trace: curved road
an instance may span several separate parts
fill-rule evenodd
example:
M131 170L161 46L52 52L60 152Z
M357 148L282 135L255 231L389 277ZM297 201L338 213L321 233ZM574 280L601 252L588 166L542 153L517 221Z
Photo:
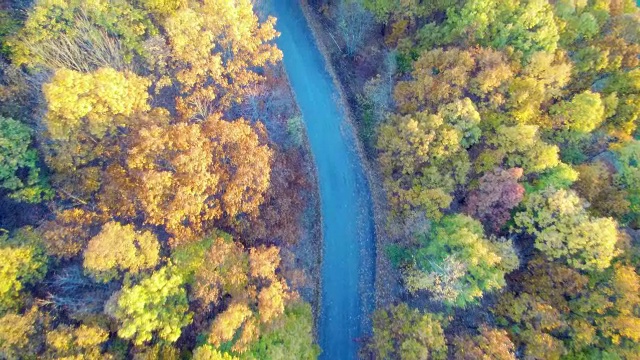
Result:
M354 149L356 139L351 128L346 122L343 110L337 101L338 93L325 67L325 62L316 45L297 0L272 0L271 13L278 18L276 29L282 33L276 43L284 54L284 65L303 116L317 168L319 182L323 228L322 294L319 317L318 330L319 343L322 349L321 359L336 360L357 358L359 340L370 332L370 315L373 305L375 251L371 196L358 153Z

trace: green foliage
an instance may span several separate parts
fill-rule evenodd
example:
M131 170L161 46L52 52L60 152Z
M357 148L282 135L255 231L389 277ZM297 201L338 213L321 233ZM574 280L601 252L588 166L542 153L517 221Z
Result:
M517 214L514 219L517 228L521 231L535 236L535 247L552 259L561 259L575 268L589 271L606 269L617 254L616 245L618 238L617 222L611 218L594 218L588 214L583 201L571 190L556 190L551 188L541 192L530 194L524 202L524 211Z
M43 279L47 271L47 264L48 260L43 248L38 234L30 228L23 228L18 231L11 237L4 235L0 237L0 258L3 259L0 265L0 314L6 311L18 309L22 303L24 295L24 291L27 286L32 285Z
M199 241L181 245L173 250L171 256L171 261L175 266L173 270L179 272L185 281L185 283L192 284L195 280L195 272L205 263L206 254L211 248L217 238L221 237L227 241L233 241L232 237L228 234L214 229L210 235Z
M578 179L579 173L571 166L564 163L559 163L559 164L540 173L537 179L533 183L526 188L528 192L544 190L549 188L560 189L565 189L570 187Z
M640 140L634 140L625 144L616 151L618 166L619 166L618 173L615 177L616 182L620 188L627 192L630 205L630 211L633 217L629 220L637 227L640 226Z
M288 119L287 124L287 131L293 145L298 147L302 146L304 142L305 130L303 120L301 116L296 116Z
M411 360L426 359L443 360L447 358L447 346L441 322L441 318L431 313L422 313L415 309L410 309L405 302L387 309L378 309L373 316L373 336L369 348L375 357L381 359L402 359Z
M556 166L560 164L558 153L559 150L557 146L545 143L540 137L538 127L534 125L526 125L506 126L502 125L496 130L495 134L491 134L487 140L487 144L491 145L492 149L485 150L476 161L476 166L479 171L486 171L502 164L508 167L519 167L524 169L525 174L540 172Z
M408 289L413 292L423 289L429 290L437 300L443 301L450 305L462 307L473 303L485 293L498 290L506 285L504 277L509 272L517 268L519 264L519 260L511 242L503 239L486 239L481 223L466 215L453 215L444 217L441 221L433 226L430 234L424 235L421 239L421 247L411 252L411 258L413 262L405 273L405 279Z
M532 54L538 51L544 51L552 53L556 50L559 36L557 27L550 4L545 0L468 0L459 8L450 8L447 12L447 20L441 25L430 24L421 30L422 46L427 48L465 41L484 46L489 46L499 49L511 47L522 54L525 59L529 59Z
M251 346L247 353L242 355L241 359L255 359L288 360L294 353L296 359L305 360L309 360L316 359L320 352L319 347L313 343L314 339L313 334L313 317L310 304L303 302L296 302L286 307L284 314L275 324L262 334L257 342Z
M0 117L0 188L10 191L10 197L22 201L35 203L53 198L53 193L44 179L37 164L38 157L35 149L31 148L32 141L31 134L29 127L15 120L7 118ZM26 175L21 175L21 171L26 171Z
M192 315L189 311L186 291L183 286L183 278L171 267L164 267L143 280L138 285L125 285L117 296L114 308L109 310L120 323L118 334L122 338L132 340L137 346L150 342L156 335L160 340L172 343L177 341L181 334L182 328L190 324L192 320Z
M550 112L553 117L553 120L557 128L586 133L590 132L597 128L605 119L605 107L599 94L586 91L577 95L569 102L563 102L553 107Z

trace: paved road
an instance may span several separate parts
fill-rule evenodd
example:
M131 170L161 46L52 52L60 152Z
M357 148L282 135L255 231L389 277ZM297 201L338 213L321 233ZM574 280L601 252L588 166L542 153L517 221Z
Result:
M343 110L336 100L337 92L326 69L324 60L317 48L297 0L274 0L270 12L279 19L276 27L282 34L276 43L284 54L284 64L305 122L318 172L324 233L322 276L322 295L318 328L319 342L323 352L320 358L329 360L356 359L359 347L358 340L371 332L369 318L373 305L375 251L372 204L367 181L363 171L358 153L354 150L355 138L343 115Z

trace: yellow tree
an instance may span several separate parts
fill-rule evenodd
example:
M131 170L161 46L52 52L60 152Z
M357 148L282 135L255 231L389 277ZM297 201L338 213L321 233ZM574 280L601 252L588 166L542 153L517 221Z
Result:
M274 28L275 18L269 17L264 23L260 23L252 8L251 0L204 0L190 2L189 7L178 10L165 20L164 25L171 51L170 64L174 78L180 86L181 96L176 99L179 112L186 118L200 117L204 119L214 112L226 109L231 105L242 101L263 78L255 69L277 62L282 58L282 54L271 41L278 35Z
M440 210L448 207L452 199L451 194L457 185L464 183L470 166L467 151L462 147L463 135L460 128L448 123L441 116L423 112L413 115L392 115L387 122L380 127L378 142L379 160L384 176L389 200L396 214L401 215L416 209L425 210L428 217L437 218L441 216Z
M100 281L107 282L117 277L120 271L125 271L135 274L155 266L159 260L159 243L155 236L149 231L137 232L132 225L123 225L112 221L103 226L101 232L90 240L84 254L84 270Z
M133 113L150 109L147 103L149 81L129 72L119 72L110 68L103 68L87 74L65 69L56 71L51 81L43 86L44 95L47 102L47 112L42 122L46 129L45 138L45 158L50 167L57 173L55 178L66 193L87 196L100 187L99 164L105 161L106 154L110 145L108 141L117 130L128 125Z

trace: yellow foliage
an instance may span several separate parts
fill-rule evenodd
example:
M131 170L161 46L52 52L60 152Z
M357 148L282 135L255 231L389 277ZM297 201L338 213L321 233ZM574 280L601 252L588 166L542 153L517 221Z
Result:
M164 24L171 49L171 57L174 61L172 71L181 88L182 96L177 98L177 107L181 115L187 119L196 117L205 118L217 111L222 111L235 103L243 101L263 78L255 69L279 61L283 54L270 42L278 35L274 28L275 19L270 17L263 23L259 23L257 16L253 12L250 0L218 0L192 3L190 7L179 10L166 19Z
M104 225L100 233L89 241L87 248L84 253L84 266L86 271L94 277L104 282L110 281L118 276L118 271L127 271L135 274L143 270L153 268L159 260L159 244L155 236L150 231L137 232L132 225L122 225L116 222L110 222Z
M258 295L258 308L261 322L266 323L272 320L284 312L284 303L287 297L286 291L288 290L287 285L281 281L273 281L271 285L262 289Z
M148 110L148 93L149 81L130 72L119 72L110 68L103 68L87 74L65 69L57 70L51 81L42 87L48 108L43 121L46 128L45 159L51 168L57 172L54 181L68 184L67 192L85 196L98 189L101 181L97 172L99 168L94 165L88 166L93 161L104 158L110 147L108 135L113 134L118 128L130 125L131 115L136 112Z
M227 341L232 340L235 334L245 321L252 316L252 312L246 304L238 303L233 303L223 312L218 315L212 324L208 340L213 345L218 346Z
M274 280L276 275L276 270L280 264L280 257L279 248L275 246L266 247L263 245L259 247L250 249L249 260L252 277L257 278L261 277L268 280Z

